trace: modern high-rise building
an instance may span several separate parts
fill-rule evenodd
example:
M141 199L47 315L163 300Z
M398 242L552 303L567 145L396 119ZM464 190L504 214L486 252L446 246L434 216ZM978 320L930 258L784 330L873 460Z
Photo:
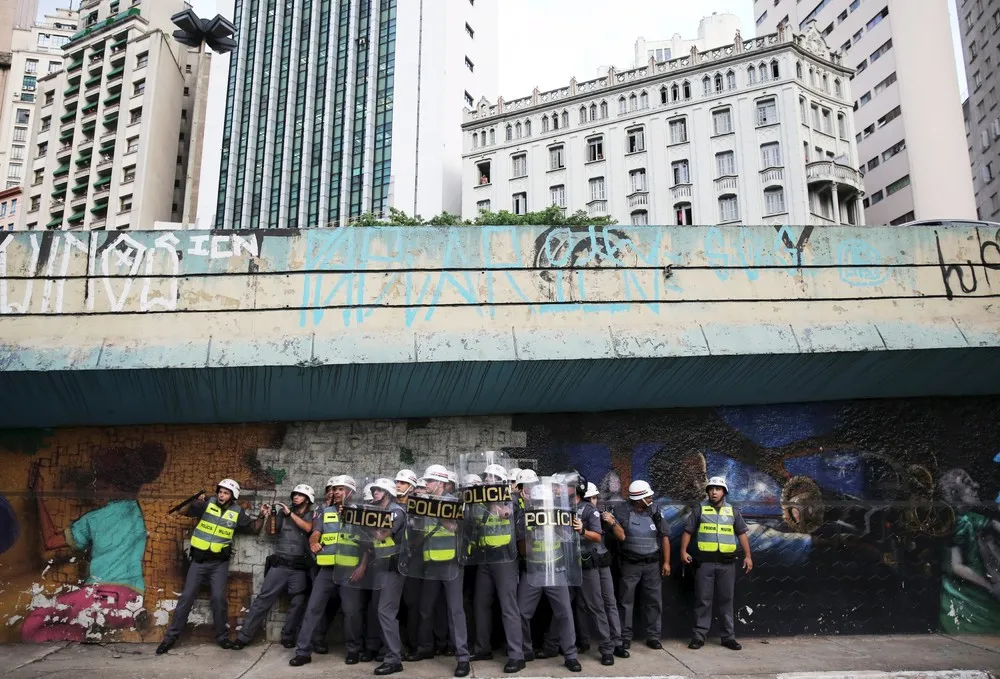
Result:
M63 47L65 70L38 79L39 104L28 146L30 162L19 226L30 229L106 229L151 228L156 221L180 222L198 172L189 170L192 139L202 128L191 124L200 102L199 84L200 62L210 57L199 49L186 48L173 40L171 16L187 7L184 0L83 0L80 6L80 28Z
M975 203L969 165L948 7L946 0L754 0L758 36L773 33L781 23L795 31L805 30L813 21L829 45L843 53L844 63L855 71L851 87L855 97L854 123L865 186L866 223L872 224L899 224L907 221L942 218L975 219ZM813 72L808 73L806 84L810 89L820 88Z
M682 57L690 53L692 46L701 52L732 41L736 33L740 31L741 23L737 15L729 13L715 13L702 18L699 23L697 39L685 39L677 32L670 39L654 40L647 40L643 37L638 38L635 45L635 58L633 66L637 68L646 65L650 59L660 62Z
M219 228L297 227L337 225L365 213L385 214L391 207L425 216L461 210L462 114L483 95L494 96L497 88L497 0L290 0L279 4L262 0L237 0L234 17L238 47L231 57L215 226Z
M13 48L13 30L18 29L28 29L35 22L38 12L38 0L0 0L0 92L5 92L11 72L11 59ZM0 115L10 106L8 100L0 100Z
M1000 114L997 91L1000 86L997 71L1000 67L1000 5L982 0L957 0L957 4L969 94L964 106L973 184L978 216L982 220L1000 221L1000 182L996 179L1000 172Z
M2 90L4 106L0 114L0 181L4 181L6 189L21 185L25 176L25 166L33 156L27 149L30 127L35 118L38 103L38 80L61 70L63 65L63 46L77 30L78 13L70 10L57 10L55 14L46 16L43 21L24 27L13 28L12 34L10 67L6 90Z

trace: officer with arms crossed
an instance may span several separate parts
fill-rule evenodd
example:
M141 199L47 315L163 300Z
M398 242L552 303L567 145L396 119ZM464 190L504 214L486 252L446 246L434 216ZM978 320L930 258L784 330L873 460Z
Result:
M311 534L309 540L310 551L314 554L318 569L314 579L304 618L296 640L296 651L294 657L288 663L292 666L300 666L311 662L311 653L314 634L324 621L328 601L339 589L334 578L334 572L341 552L339 540L342 529L340 516L343 506L356 490L356 483L352 477L345 474L329 478L326 487L332 487L332 502L315 515Z
M373 486L373 498L378 506L392 513L392 528L379 530L375 535L374 550L375 570L381 580L377 605L378 620L386 648L384 662L373 670L375 675L384 676L402 671L402 647L399 622L397 618L405 578L398 570L398 552L404 538L406 523L405 510L397 503L400 482L380 477ZM407 479L406 485L413 486Z
M613 623L609 620L602 593L601 574L600 568L602 564L610 565L609 554L603 542L603 530L599 512L592 502L586 501L588 490L593 489L596 495L596 487L582 476L577 477L574 530L581 535L582 574L583 580L577 596L582 597L583 607L586 614L579 622L584 631L589 623L596 629L602 666L614 665L614 650L621 644L618 617L616 611Z
M713 619L713 608L722 625L721 643L731 650L742 650L741 644L735 639L733 605L738 542L744 553L743 568L747 574L753 569L747 526L740 513L726 501L728 487L724 477L712 477L707 484L707 499L690 514L681 543L681 557L684 563L692 564L695 560L688 551L692 535L696 536L697 556L695 622L693 636L688 648L697 649L703 647Z
M614 515L606 518L611 525L614 536L622 543L621 556L622 560L621 599L623 614L621 621L623 646L629 649L633 633L633 612L637 587L642 586L645 605L645 616L647 628L646 643L652 649L662 649L660 638L662 619L662 578L670 576L670 548L667 530L659 513L652 509L653 492L648 482L638 479L629 485L629 503L618 507Z
M308 575L312 562L308 539L312 528L313 514L310 508L315 499L313 487L305 484L298 484L291 493L291 509L283 503L276 503L278 542L274 553L267 560L266 573L260 593L253 602L246 621L239 633L232 648L240 650L250 643L264 622L267 614L281 593L287 590L291 601L281 633L281 645L286 648L294 648L296 635L304 613L309 582Z
M187 516L201 518L191 537L191 561L184 587L176 608L173 619L155 653L164 654L173 646L183 630L201 585L209 583L215 636L221 648L233 648L227 632L228 613L227 586L229 561L235 531L259 533L265 519L270 513L270 507L266 504L261 507L261 516L254 520L235 502L239 497L240 485L232 479L223 479L217 486L215 495L207 499L202 495L187 508Z

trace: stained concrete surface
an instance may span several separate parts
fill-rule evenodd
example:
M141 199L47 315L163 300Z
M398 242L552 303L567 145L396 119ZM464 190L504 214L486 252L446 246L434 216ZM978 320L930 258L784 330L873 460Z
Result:
M532 662L517 678L528 679L543 677L626 677L663 678L667 677L706 678L772 678L781 675L821 672L826 679L857 677L859 672L871 672L870 679L884 679L902 671L917 672L908 679L923 677L945 679L934 672L957 671L947 679L984 679L970 671L991 672L1000 679L1000 636L974 637L950 637L942 635L849 637L845 636L744 639L744 651L736 653L720 647L716 639L699 651L690 651L682 641L667 640L663 651L653 651L640 644L634 647L632 657L611 667L602 667L594 650L581 658L584 670L581 674L568 673L557 658ZM208 677L215 679L270 679L277 676L311 679L352 679L372 676L373 664L346 666L340 648L327 656L315 655L312 664L292 669L287 663L293 652L271 644L254 645L242 651L225 651L211 644L182 643L165 656L154 656L155 644L62 645L9 645L0 647L0 675L5 679L35 679L55 676L76 679L190 679ZM455 664L453 657L408 664L401 677L439 678L452 676ZM473 663L473 678L506 678L502 671L504 656L499 653L494 661Z

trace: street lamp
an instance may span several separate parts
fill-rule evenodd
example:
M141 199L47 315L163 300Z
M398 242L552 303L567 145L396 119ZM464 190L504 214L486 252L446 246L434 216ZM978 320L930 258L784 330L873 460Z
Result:
M192 9L187 9L172 16L171 20L180 30L174 31L173 36L179 43L190 47L199 48L202 44L206 45L216 53L223 54L233 51L237 45L236 41L231 37L235 34L235 25L220 14L211 19L200 19Z

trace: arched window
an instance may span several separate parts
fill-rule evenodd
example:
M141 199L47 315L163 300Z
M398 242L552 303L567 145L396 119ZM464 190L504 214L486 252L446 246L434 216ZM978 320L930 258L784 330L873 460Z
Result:
M525 134L525 136L530 137L531 135L531 122L530 120L526 120L524 124Z
M558 113L552 113L552 129L557 131L560 127L560 121Z
M752 64L748 69L748 84L754 84L756 81L756 69Z
M473 144L474 148L478 148L480 145L480 140L479 133L474 131L473 136Z
M579 124L587 124L587 110L585 106L581 106L579 110Z
M543 116L541 120L542 120L542 132L548 132L549 130L549 120L547 116Z
M691 85L689 81L685 80L683 83L682 91L684 100L690 100L692 95L691 89Z
M836 96L840 97L843 95L842 84L840 79L835 79L834 84L835 92Z
M814 87L816 83L815 78L815 72L814 70L811 66L809 69L809 84Z
M591 104L590 109L590 120L592 121L597 120L597 116L598 110L596 104Z
M726 83L727 89L731 90L736 88L736 74L731 70L727 72L726 77L727 85Z
M495 128L491 128L489 132L489 141L492 146L496 143L496 132Z
M602 101L600 107L601 115L601 119L605 119L608 118L608 104L606 101Z
M801 80L803 76L803 71L801 62L796 62L796 77Z
M522 134L523 130L521 122L517 122L515 126L515 135L517 139L518 139L522 138Z
M637 98L634 93L629 96L629 111L633 111L637 110Z
M627 113L627 101L624 96L620 97L618 102L619 104L619 115L623 115Z
M776 80L780 78L779 64L777 60L772 60L771 65L771 78Z
M564 128L569 126L569 114L567 111L563 111L562 114L562 125Z
M512 141L513 137L513 129L511 125L507 125L506 128L506 141Z
M768 72L766 63L761 63L759 66L759 74L761 82L765 82L769 80L768 76Z
M487 133L484 129L481 133L481 145L485 147L487 144Z
M643 91L640 95L640 108L645 109L649 108L649 97L647 92Z
M673 102L679 101L679 96L680 90L678 85L674 84L671 88L671 98Z
M822 86L824 91L829 92L829 80L827 74L823 74L822 79Z
M665 86L660 88L660 94L661 104L667 104L669 101L668 94L668 90Z
M711 96L711 79L707 76L705 76L702 81L703 87L703 96Z
M714 78L715 92L720 94L723 90L723 78L721 74L716 74Z

